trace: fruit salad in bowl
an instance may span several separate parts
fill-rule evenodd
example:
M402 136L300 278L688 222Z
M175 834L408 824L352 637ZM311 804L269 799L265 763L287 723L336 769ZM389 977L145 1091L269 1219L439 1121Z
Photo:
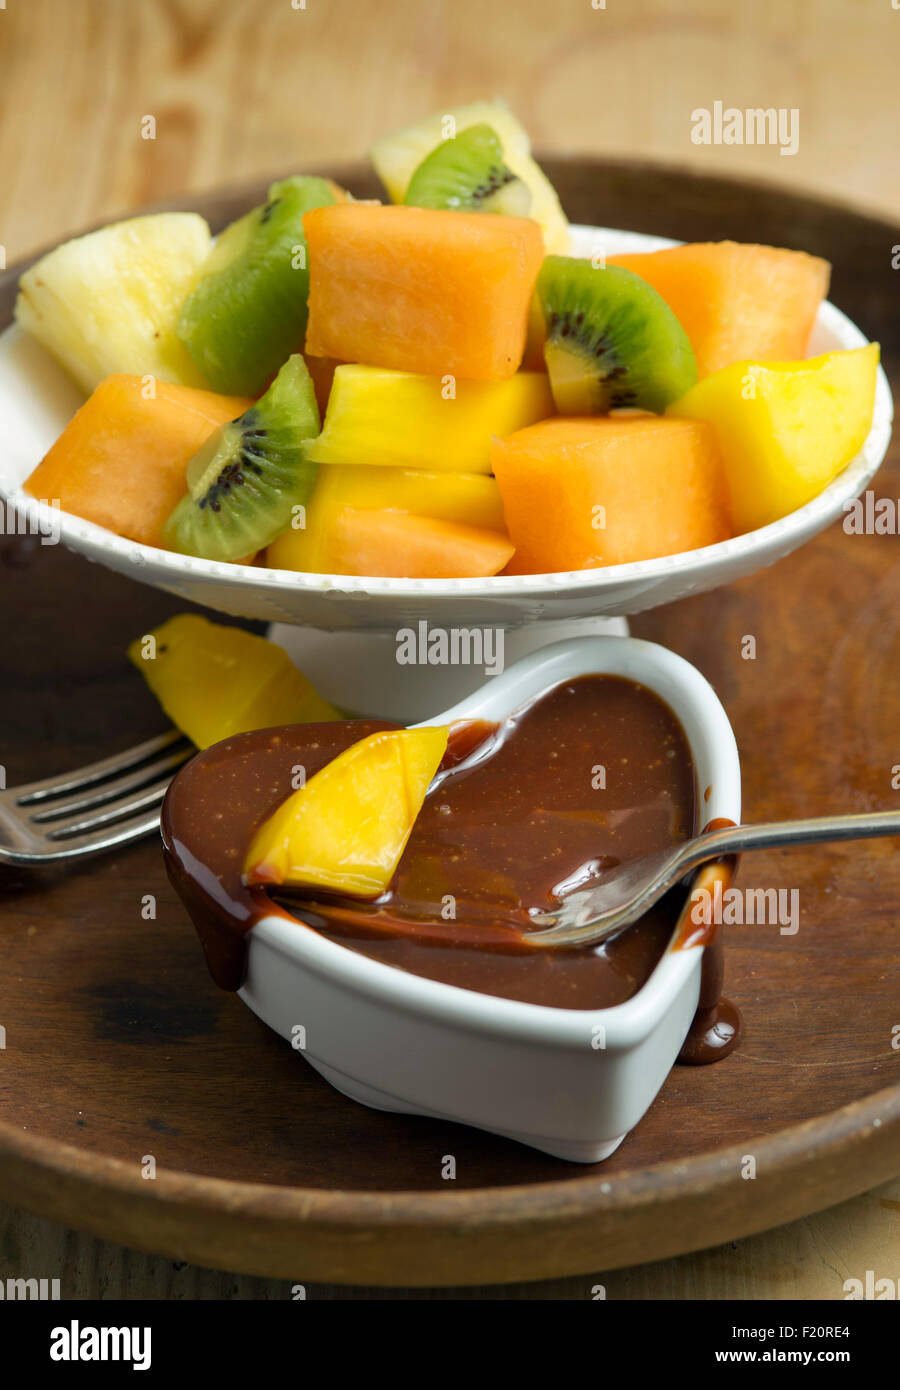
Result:
M14 325L0 337L0 493L45 526L51 508L63 542L116 569L231 614L335 630L389 630L413 619L518 625L535 620L629 613L725 582L778 559L834 520L871 479L887 447L892 407L877 348L826 299L830 266L804 251L729 242L676 245L653 237L570 225L519 124L503 104L481 102L379 141L371 153L389 202L359 201L331 178L296 174L272 184L264 201L214 236L197 212L154 213L108 226L55 248L20 275Z

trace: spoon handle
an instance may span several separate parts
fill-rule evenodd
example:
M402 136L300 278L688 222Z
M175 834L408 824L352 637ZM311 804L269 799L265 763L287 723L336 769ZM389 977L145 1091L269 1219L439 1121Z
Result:
M712 830L688 842L684 847L683 866L687 869L721 855L759 849L785 847L802 844L843 841L900 834L900 811L882 811L869 813L801 819L783 822L749 824Z
M681 844L675 852L671 849L626 864L620 874L620 895L610 900L609 887L604 885L572 894L546 929L528 934L531 946L571 946L597 943L632 923L692 870L709 861L749 850L900 834L900 811L879 812L722 827L711 830Z

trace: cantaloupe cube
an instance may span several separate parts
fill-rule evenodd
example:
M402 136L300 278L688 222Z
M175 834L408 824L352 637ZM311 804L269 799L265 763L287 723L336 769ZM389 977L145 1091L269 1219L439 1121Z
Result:
M186 491L185 472L189 461L215 429L243 413L251 401L160 381L149 383L141 376L114 375L101 382L24 484L30 494L46 501L58 500L60 508L132 540L160 548L163 523Z
M397 206L344 203L311 211L303 218L310 262L310 290L306 353L442 377L500 380L514 374L522 360L532 294L544 251L540 230L532 219Z
M335 573L378 577L443 578L486 577L499 573L513 556L513 546L506 534L424 516L388 510L378 511L346 508L334 518L332 537Z
M295 519L306 523L289 528L268 546L267 562L271 567L318 573L338 573L346 558L346 543L335 531L336 520L345 509L402 512L453 522L481 530L503 532L505 524L497 481L489 475L443 471L438 473L404 468L321 464L314 491L304 516Z
M610 257L608 263L621 266L644 278L670 306L685 328L694 351L700 378L741 360L792 359L804 357L820 303L828 292L831 265L826 261L799 251L726 241L717 243L693 243L649 253L626 254Z
M503 500L508 532L517 552L509 572L544 573L592 568L663 556L716 543L730 536L723 469L714 432L693 422L642 416L638 417L557 418L533 425L493 444L492 462ZM675 424L696 426L673 430Z

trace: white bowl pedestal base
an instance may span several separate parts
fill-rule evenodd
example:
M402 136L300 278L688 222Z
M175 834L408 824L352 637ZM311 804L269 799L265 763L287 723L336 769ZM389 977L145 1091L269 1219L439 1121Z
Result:
M323 698L349 714L414 723L452 706L484 684L486 672L484 665L455 665L397 664L398 640L393 631L351 631L329 632L277 623L270 626L268 637L282 647ZM502 657L502 670L528 653L570 637L601 635L628 637L629 627L625 617L599 617L575 620L542 622L511 629L489 629L503 643L494 652Z
M314 1060L307 1055L306 1060L337 1090L349 1098L370 1108L390 1113L409 1114L459 1123L454 1116L412 1105L359 1081L334 1068ZM608 1158L619 1146L625 1137L624 1133L610 1140L596 1142L548 1138L492 1128L490 1132L526 1145L570 1162L593 1164Z

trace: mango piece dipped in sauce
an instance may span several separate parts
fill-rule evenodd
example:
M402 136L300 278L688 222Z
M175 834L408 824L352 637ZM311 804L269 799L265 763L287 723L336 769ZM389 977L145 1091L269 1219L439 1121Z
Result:
M373 733L348 747L284 802L256 831L244 862L245 883L306 886L371 898L385 891L394 874L430 784L446 751L449 731L443 726Z

